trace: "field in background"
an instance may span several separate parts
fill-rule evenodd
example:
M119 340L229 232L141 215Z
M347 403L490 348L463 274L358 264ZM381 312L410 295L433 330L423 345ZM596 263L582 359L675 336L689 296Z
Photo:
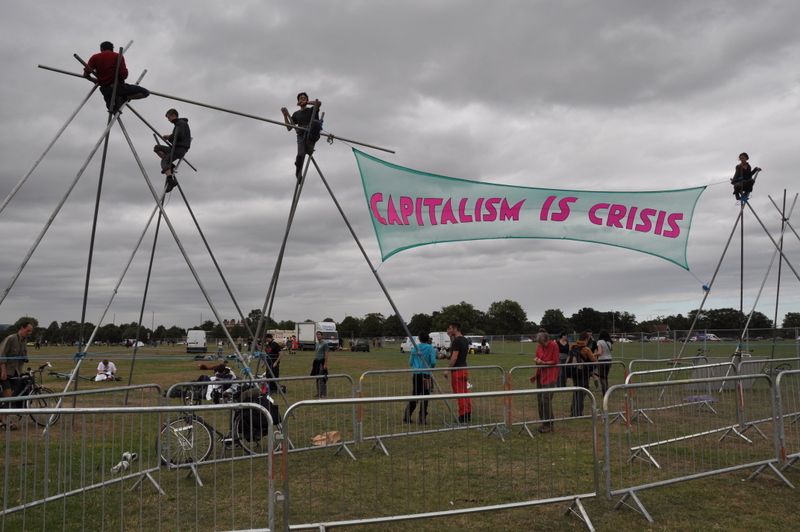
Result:
M796 516L800 513L800 496L765 474L752 481L743 481L751 472L743 471L641 492L639 496L657 522L652 525L629 509L611 511L612 502L601 499L586 502L587 511L598 530L632 531L651 530L706 530L710 529L743 530L763 529L768 530L795 529ZM526 509L479 513L444 519L417 520L385 526L357 528L363 530L485 530L491 528L498 530L586 530L576 518L563 517L563 506L552 505ZM146 348L138 352L132 384L156 383L167 389L171 384L196 379L201 373L191 355L187 355L184 348ZM334 352L330 357L329 372L350 374L356 381L364 371L407 368L408 355L399 353L398 346L374 349L369 353ZM494 353L487 355L470 355L470 365L498 365L507 370L515 366L531 365L536 343L510 343L492 345ZM98 362L106 357L115 362L123 381L119 383L97 383L80 380L79 389L111 387L127 383L132 363L130 349L112 349L88 354L82 365L82 375L93 375ZM671 358L675 344L634 344L617 344L614 354L616 359L651 358ZM50 361L58 372L68 373L74 366L74 348L49 348L29 351L31 367ZM313 355L310 351L285 355L281 365L281 376L309 375ZM690 344L684 356L694 356L698 348L706 347L710 357L729 356L735 346L728 344ZM796 356L798 346L792 341L775 346L775 358ZM750 346L756 356L770 356L773 345L763 342ZM47 376L44 383L55 391L62 391L66 381ZM622 382L622 373L615 367L610 376L611 384ZM795 468L787 477L796 485L800 485L800 476ZM235 373L241 375L236 362L230 361ZM292 391L290 386L286 395L292 400Z

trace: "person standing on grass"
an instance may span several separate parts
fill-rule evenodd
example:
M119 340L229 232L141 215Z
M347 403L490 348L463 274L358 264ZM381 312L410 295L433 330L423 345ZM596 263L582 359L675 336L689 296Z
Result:
M559 333L559 338L556 343L557 343L559 350L559 365L565 364L569 353L570 347L568 340L568 334L565 330ZM557 368L559 369L557 387L565 387L567 384L567 375L566 368L562 367Z
M468 382L469 376L467 368L467 358L470 348L470 342L461 334L461 324L458 322L451 322L447 328L447 333L451 338L451 356L449 364L449 369L444 372L445 379L451 377L451 387L454 394L468 394ZM463 424L471 422L472 406L471 401L468 397L463 399L458 399L458 407L459 413L458 422Z
M322 331L316 331L315 357L312 366L311 376L323 376L317 380L317 393L314 397L325 398L327 395L328 358L329 350L327 342L323 339L323 335Z
M587 345L591 332L585 331L580 334L579 339L571 348L570 356L574 350L580 358L580 367L576 367L570 368L573 385L577 387L588 388L589 376L592 367L591 362L597 362L595 355ZM570 411L571 417L579 417L583 415L586 392L580 391L574 391Z
M609 333L606 329L602 329L599 334L599 339L597 343L597 349L596 354L598 361L602 363L597 365L597 370L603 395L605 394L609 386L608 381L608 377L610 369L610 363L612 359L613 344L614 342Z
M431 376L428 370L436 366L436 355L428 332L420 332L418 336L419 341L416 346L411 351L409 358L409 365L415 370L412 375L412 395L430 395L430 391L432 386ZM403 420L404 423L411 423L414 410L415 410L417 401L410 401L407 407ZM419 424L426 424L428 401L423 400L420 407Z
M16 379L23 374L24 364L28 362L27 353L27 338L33 331L33 324L29 321L24 321L19 324L18 332L7 337L0 344L0 387L4 397L10 397L16 393L20 393L24 387L24 381ZM0 429L6 429L6 416L0 416ZM8 430L17 430L17 426L8 419ZM4 407L11 408L11 402L3 403Z
M271 376L275 378L279 378L280 368L280 361L283 355L279 344L275 342L272 334L268 332L265 336L266 343L264 349L267 359L266 361L269 369L267 372L268 379ZM277 391L278 384L276 380L269 382L269 393L272 394Z
M540 332L537 339L538 345L534 361L537 366L555 366L559 360L559 350L557 342L551 341L548 332ZM539 416L543 423L538 430L541 433L548 433L553 431L553 411L552 404L553 392L548 392L537 395ZM557 368L553 367L541 367L536 370L535 377L531 380L536 382L539 389L546 388L556 388L559 373Z

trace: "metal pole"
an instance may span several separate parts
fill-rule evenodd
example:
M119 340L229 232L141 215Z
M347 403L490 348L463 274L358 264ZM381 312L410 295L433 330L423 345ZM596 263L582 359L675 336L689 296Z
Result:
M700 306L697 311L687 334L687 338L681 346L681 348L677 356L680 358L687 344L697 322L700 312L703 308L715 279L721 267L722 262L726 254L739 223L743 219L744 203L740 209L739 213L727 241L712 277L706 289Z
M151 95L159 96L164 98L183 102L231 114L286 127L290 127L303 130L307 128L297 126L288 125L284 122L269 119L250 114L237 111L174 96L161 93L154 91L150 91ZM321 132L321 135L332 139L336 139L345 142L371 148L390 153L394 153L396 151L334 135L326 132ZM44 69L76 77L83 77L83 76L64 70L42 65L38 65L38 67Z
M160 200L134 147L131 139L121 119L118 119L124 135L132 151L132 153L148 186L160 212L189 268L209 306L218 322L222 324L222 320L186 251ZM227 328L223 327L225 335L233 346L234 353L239 361L244 366L246 375L250 378L252 377L246 364L238 350Z
M354 230L332 190L312 155L308 157L314 165L341 216L357 245L380 287L403 327L413 346L419 354L419 349L405 321L383 282L382 279L373 265ZM444 392L432 373L430 377L440 393ZM453 416L455 416L450 403L446 403Z
M58 214L93 157L116 119L116 116L112 121L108 123L102 135L98 140L74 179L68 188L65 194L54 210L17 270L13 275L12 278L0 298L0 305L11 289L34 252L57 215Z
M60 129L52 140L36 160L35 162L9 194L0 207L0 212L2 212L6 206L36 168L63 133L78 113L87 102L98 86L96 83L93 87Z

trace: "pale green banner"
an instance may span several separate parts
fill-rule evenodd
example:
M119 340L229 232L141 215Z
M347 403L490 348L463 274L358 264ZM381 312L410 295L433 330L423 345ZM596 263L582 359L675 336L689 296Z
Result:
M507 238L535 238L564 239L612 245L658 256L688 269L686 252L692 216L698 199L705 187L668 191L622 192L581 191L524 187L483 183L425 173L391 164L354 149L370 214L380 248L383 260L404 249L441 242Z

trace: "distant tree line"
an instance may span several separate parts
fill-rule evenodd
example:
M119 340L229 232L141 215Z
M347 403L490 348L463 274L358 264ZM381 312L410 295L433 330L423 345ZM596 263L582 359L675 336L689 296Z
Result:
M415 334L421 331L444 331L450 322L456 321L462 323L462 331L467 334L490 335L532 335L542 328L553 334L563 331L601 330L606 329L613 333L651 333L654 325L668 325L671 330L688 330L699 310L694 310L685 315L681 314L657 317L639 322L634 314L618 310L600 311L586 306L568 317L559 309L546 309L539 323L528 320L526 312L518 302L509 299L492 303L485 312L464 301L446 306L429 314L423 313L413 314L408 322L409 329ZM384 316L380 313L369 313L361 318L346 316L337 326L340 337L404 337L405 333L400 319L395 315ZM34 333L30 340L40 339L51 344L74 344L80 338L80 325L77 321L51 322L47 328L40 327L37 318L21 317L10 327L0 333L0 340L17 331L22 320L34 323ZM748 317L734 308L700 310L694 330L735 330L743 327ZM100 327L94 340L103 343L120 343L137 337L137 324L133 322L125 324L106 324ZM168 328L161 324L153 330L143 326L139 330L138 336L141 341L176 339L184 338L187 330L174 325ZM233 339L250 337L250 331L254 333L262 314L261 309L252 309L244 321L231 327L230 334ZM269 317L261 331L262 337L266 330L295 330L296 322L291 320L277 321ZM211 337L225 338L224 325L207 319L195 328L209 332ZM774 323L765 314L755 311L750 322L749 329L771 329ZM800 327L800 312L788 312L782 322L782 328ZM87 341L95 327L93 323L85 322L82 340ZM328 317L321 321L335 321Z

